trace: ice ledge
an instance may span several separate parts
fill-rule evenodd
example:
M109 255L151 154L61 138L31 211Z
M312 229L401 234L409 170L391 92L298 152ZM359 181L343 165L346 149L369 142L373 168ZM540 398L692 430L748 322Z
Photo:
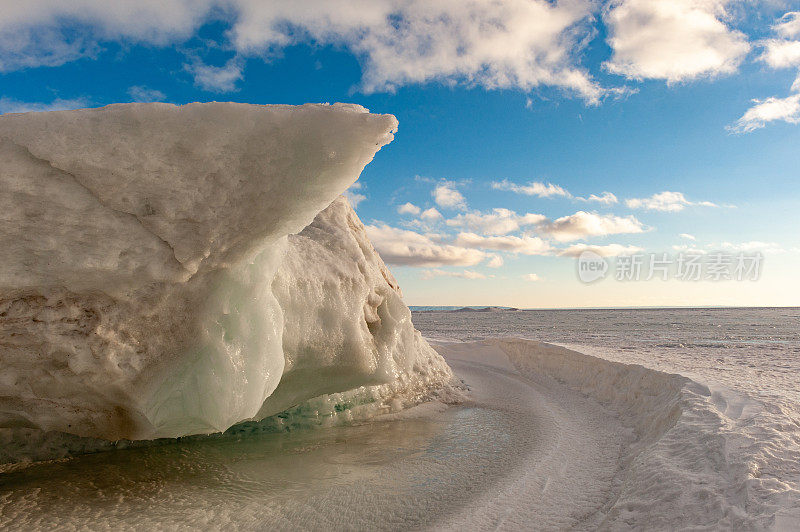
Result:
M414 376L441 383L450 372L414 330L408 313L385 267L366 239L360 222L346 203L337 201L298 237L287 237L302 230L355 180L380 147L391 141L398 122L392 115L374 115L355 105L262 106L228 103L176 105L162 104L118 104L99 109L0 116L0 309L0 428L64 432L107 439L169 437L223 430L242 420L255 419L314 396ZM270 398L285 374L279 395Z
M30 237L0 258L0 286L39 286L50 281L67 288L99 287L117 293L120 287L137 287L152 281L184 281L191 275L239 261L266 240L273 240L301 230L342 191L352 184L380 147L392 141L398 122L392 115L373 115L361 106L349 104L288 106L227 103L197 103L180 106L156 103L152 104L117 104L97 109L0 115L0 152L4 158L2 166L4 219L18 222ZM45 227L56 230L62 247L53 249L46 240L34 241ZM20 235L7 230L0 237L18 244ZM51 207L63 212L30 212L35 207ZM143 252L130 245L134 239Z

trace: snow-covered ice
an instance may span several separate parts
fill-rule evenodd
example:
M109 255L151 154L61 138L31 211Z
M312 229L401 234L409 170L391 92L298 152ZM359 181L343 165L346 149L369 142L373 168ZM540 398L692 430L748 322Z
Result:
M108 440L171 437L222 431L241 421L263 418L316 396L372 385L394 385L397 404L410 403L450 378L449 369L413 328L396 283L367 240L360 221L339 194L350 186L377 151L391 140L398 123L392 115L374 115L357 105L264 106L228 103L176 105L164 104L119 104L98 109L0 116L0 346L0 431L5 459L14 459L14 440L34 441L48 430Z

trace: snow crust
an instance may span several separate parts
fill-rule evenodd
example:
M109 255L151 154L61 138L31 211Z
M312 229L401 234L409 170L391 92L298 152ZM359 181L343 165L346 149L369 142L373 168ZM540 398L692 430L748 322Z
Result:
M391 140L398 123L392 115L374 115L355 105L262 106L228 103L176 105L163 104L118 104L99 109L0 116L0 338L0 428L7 440L24 431L53 431L109 440L172 437L221 431L241 421L259 419L321 394L346 391L361 386L405 382L404 390L419 394L428 386L443 385L451 376L450 370L414 329L396 283L366 239L362 225L345 200L334 200L354 181L376 152Z

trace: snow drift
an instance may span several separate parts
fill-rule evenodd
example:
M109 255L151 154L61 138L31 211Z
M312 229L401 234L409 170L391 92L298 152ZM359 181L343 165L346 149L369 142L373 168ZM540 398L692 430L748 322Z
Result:
M771 460L788 479L797 465L797 446L785 443L792 438L796 425L771 416L768 405L729 389L696 381L683 375L663 372L640 365L607 360L551 344L516 338L502 338L458 346L463 350L483 346L496 348L503 352L520 373L539 386L552 380L600 403L629 431L620 452L618 470L606 502L584 528L616 529L729 529L733 530L794 529L798 514L796 488L767 474L766 459ZM443 354L452 347L436 346Z
M374 115L355 105L260 106L228 103L176 105L163 104L119 104L99 109L0 116L0 353L0 432L55 431L102 439L146 439L218 432L244 420L257 420L319 395L371 385L393 385L401 402L410 402L452 378L449 368L414 329L396 283L364 235L364 228L345 200L335 198L352 183L376 152L391 140L398 121L391 115Z

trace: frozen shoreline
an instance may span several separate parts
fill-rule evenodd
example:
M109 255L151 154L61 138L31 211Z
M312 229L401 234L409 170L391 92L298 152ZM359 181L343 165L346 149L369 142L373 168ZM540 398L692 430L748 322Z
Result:
M506 339L475 342L431 342L471 389L466 403L448 408L432 403L376 418L371 423L222 440L209 440L91 455L60 463L36 465L1 477L0 527L36 529L92 523L122 528L171 526L178 522L186 526L293 527L480 529L669 529L699 527L749 529L791 529L797 515L797 497L789 486L771 491L746 465L752 451L743 445L731 415L746 419L756 411L752 405L722 408L721 397L686 377L608 360L529 340Z

